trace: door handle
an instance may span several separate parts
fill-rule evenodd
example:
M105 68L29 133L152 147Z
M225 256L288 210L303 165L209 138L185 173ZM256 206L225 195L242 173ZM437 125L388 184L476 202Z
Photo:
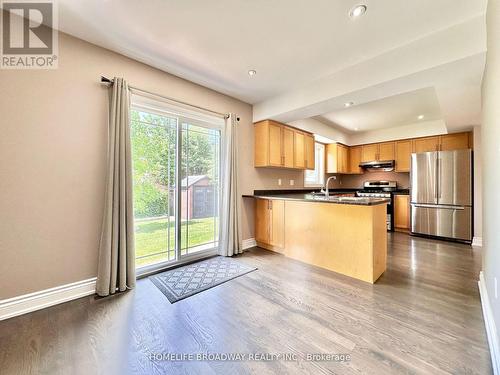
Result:
M435 208L442 209L461 210L465 210L465 207L463 206L442 205L425 204L412 204L412 206L419 208Z
M435 169L435 188L434 190L436 202L439 202L437 201L438 197L438 191L439 173L439 160L440 159L436 158Z
M438 193L438 199L440 199L442 195L442 190L440 186L441 181L440 180L441 162L442 161L439 157L438 159L438 173L439 173L436 185L437 185Z

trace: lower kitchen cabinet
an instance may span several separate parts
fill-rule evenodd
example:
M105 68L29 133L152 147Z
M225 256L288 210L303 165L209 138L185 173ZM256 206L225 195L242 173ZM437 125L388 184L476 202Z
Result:
M285 238L284 231L284 223L285 219L284 208L285 203L284 200L256 199L255 222L255 235L256 241L259 246L265 245L264 247L268 248L274 251L281 252L284 247Z
M394 224L395 230L408 231L410 228L410 199L409 195L394 195Z

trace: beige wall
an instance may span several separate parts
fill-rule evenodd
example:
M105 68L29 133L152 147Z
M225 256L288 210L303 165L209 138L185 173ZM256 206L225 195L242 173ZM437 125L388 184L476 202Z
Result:
M500 233L499 229L500 217L500 195L497 190L500 185L500 170L498 166L500 158L500 149L499 145L500 135L500 12L500 0L489 0L487 12L487 49L486 70L483 79L482 97L483 103L483 122L481 130L481 144L482 148L481 157L483 210L483 269L486 287L497 329L500 330L500 299L495 297L495 279L500 283Z
M0 71L0 248L1 252L0 271L0 299L6 298L94 277L97 269L97 256L104 190L107 124L107 90L99 82L100 76L123 76L134 86L221 112L234 112L240 116L240 183L243 193L251 193L256 188L269 188L277 186L277 178L295 179L298 187L302 184L302 172L259 170L253 169L253 140L252 107L247 104L64 34L60 34L59 68L55 70ZM243 239L253 237L253 202L247 200L243 205L242 220Z

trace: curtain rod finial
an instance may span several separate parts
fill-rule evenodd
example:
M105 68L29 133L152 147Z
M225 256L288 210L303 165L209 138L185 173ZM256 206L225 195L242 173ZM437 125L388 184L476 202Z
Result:
M109 78L102 76L101 77L101 83L113 83L113 80L110 80Z

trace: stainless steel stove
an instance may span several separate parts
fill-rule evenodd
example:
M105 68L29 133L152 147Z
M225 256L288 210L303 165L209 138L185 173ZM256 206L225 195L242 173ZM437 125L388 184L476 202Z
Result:
M390 203L387 206L387 213L386 222L388 231L393 231L394 225L393 226L394 217L394 213L393 196L392 192L397 189L397 181L364 181L363 189L356 192L356 195L360 197L367 197L386 198L390 199Z

